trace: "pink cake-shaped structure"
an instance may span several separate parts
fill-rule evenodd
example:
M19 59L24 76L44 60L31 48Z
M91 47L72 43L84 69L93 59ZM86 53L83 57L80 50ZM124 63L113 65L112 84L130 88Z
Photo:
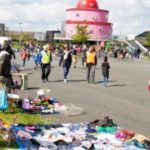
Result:
M67 9L66 11L67 13L66 28L65 26L66 33L66 37L67 39L71 39L72 37L76 32L76 28L77 24L82 25L87 25L88 27L88 31L90 34L90 39L88 40L95 41L105 41L111 39L112 33L112 23L109 23L108 20L109 11L100 9L98 4L96 0L79 0L79 1L76 6L76 8Z

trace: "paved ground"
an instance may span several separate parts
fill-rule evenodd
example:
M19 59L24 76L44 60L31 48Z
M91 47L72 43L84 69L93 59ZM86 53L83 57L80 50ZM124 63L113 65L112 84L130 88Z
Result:
M100 69L101 59L99 62L98 67L96 71L96 79L97 83L95 85L89 84L85 81L85 75L86 71L81 66L79 61L77 69L71 68L68 83L63 83L63 77L62 68L58 67L58 62L54 60L52 71L50 77L50 82L46 83L42 83L40 77L40 71L33 71L33 63L27 61L27 72L30 72L29 79L29 90L23 91L17 91L21 95L29 95L32 97L36 97L36 92L38 88L47 88L51 89L50 95L54 96L64 104L68 104L72 103L78 106L83 107L85 113L80 116L49 115L44 117L53 118L55 122L72 122L91 121L98 118L102 118L103 116L108 115L118 124L122 127L126 129L132 129L138 133L141 133L149 137L150 137L150 94L147 89L148 80L150 79L150 62L145 60L125 61L120 61L111 59L110 62L111 67L110 74L110 81L107 88L103 87L103 84L98 81L102 81L101 68Z

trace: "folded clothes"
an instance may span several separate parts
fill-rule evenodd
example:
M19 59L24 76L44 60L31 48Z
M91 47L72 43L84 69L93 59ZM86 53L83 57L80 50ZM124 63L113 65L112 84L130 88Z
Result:
M106 121L103 125L99 120L95 120L95 121L88 123L71 124L71 123L65 124L61 124L39 125L16 125L12 127L12 130L16 141L19 146L20 150L22 148L30 150L140 150L149 149L149 145L150 145L149 139L144 136L136 134L132 131L128 130L122 130L116 126L115 122L111 125L108 123L106 127ZM110 123L114 122L109 119ZM104 120L108 120L108 117L104 119Z

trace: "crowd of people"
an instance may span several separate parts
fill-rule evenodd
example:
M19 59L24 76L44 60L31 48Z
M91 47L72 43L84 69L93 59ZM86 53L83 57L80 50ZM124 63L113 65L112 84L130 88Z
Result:
M95 83L95 69L97 65L97 61L99 57L103 57L103 61L101 65L102 70L102 74L104 78L104 86L107 86L107 83L109 78L109 74L110 66L108 62L108 58L111 57L122 59L126 58L129 55L131 55L129 51L125 48L124 50L119 50L121 51L115 50L114 45L110 45L110 48L106 50L104 47L100 47L100 45L88 45L90 44L78 45L69 44L55 45L46 44L40 45L32 44L32 42L31 42L27 44L26 43L21 47L19 51L20 57L22 61L22 69L25 69L26 65L26 61L30 60L34 61L34 70L41 69L41 79L43 83L49 81L49 76L51 72L51 62L55 59L59 59L59 63L58 65L63 67L63 76L65 84L67 82L67 78L70 70L70 67L76 68L78 60L81 59L82 66L86 68L87 72L86 73L86 77L87 83ZM3 45L0 46L0 73L1 81L5 83L8 87L13 84L13 80L11 74L11 58L16 59L16 57L14 51L13 51L9 42L5 41ZM138 48L135 52L136 56L134 57L139 58L141 53L142 52Z
M96 49L97 47L93 45L91 46L84 45L83 47L71 46L67 44L64 44L61 48L59 47L55 47L55 50L50 44L46 44L42 46L37 45L30 47L29 45L25 45L21 48L19 52L21 60L22 60L22 64L23 70L26 66L26 61L33 60L35 65L34 70L38 69L39 67L41 70L41 79L43 83L49 81L49 76L51 72L51 63L54 58L55 57L59 58L59 66L62 66L63 70L63 75L64 81L66 84L71 65L75 68L78 60L78 54L80 54L82 62L82 65L86 67L87 71L86 76L87 83L95 83L95 70L97 63L97 51ZM11 73L11 58L16 59L16 57L14 51L13 51L9 42L5 41L2 47L1 46L0 57L0 79L1 83L5 84L8 88L10 91L10 87L14 85ZM104 84L106 87L109 76L109 70L110 66L109 65L107 56L104 57L104 61L102 64L102 73L104 77Z

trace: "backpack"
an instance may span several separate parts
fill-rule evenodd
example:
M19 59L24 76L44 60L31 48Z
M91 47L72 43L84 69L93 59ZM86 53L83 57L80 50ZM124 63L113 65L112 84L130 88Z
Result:
M0 90L0 110L5 110L9 107L7 95L6 90L3 86Z

